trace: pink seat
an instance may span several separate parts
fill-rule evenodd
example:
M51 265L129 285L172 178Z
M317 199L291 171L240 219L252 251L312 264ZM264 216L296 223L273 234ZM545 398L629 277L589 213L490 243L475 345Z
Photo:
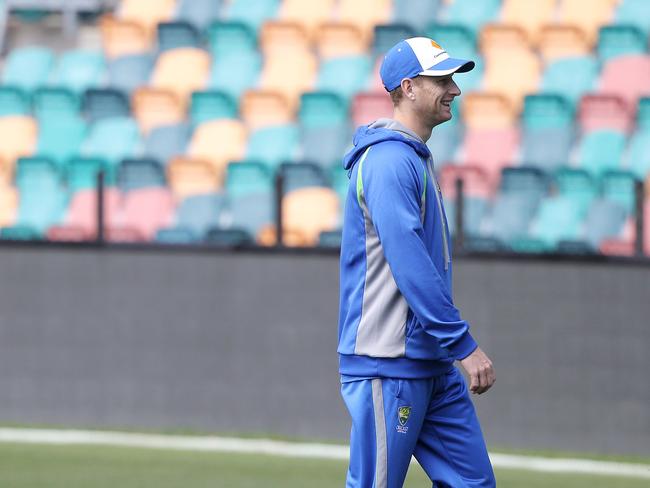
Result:
M175 208L172 194L168 189L160 188L143 188L130 191L124 196L121 218L117 225L113 227L114 232L120 229L131 228L138 232L146 240L152 240L157 230L171 225Z
M518 129L514 128L480 129L474 129L468 128L465 134L464 142L465 156L463 161L480 167L485 171L491 184L495 187L503 167L512 165L513 160L519 144L519 134Z
M461 179L464 181L463 192L466 197L473 197L486 199L490 197L492 193L488 176L482 168L475 165L468 164L464 165L448 165L442 168L439 181L443 195L447 198L456 199L456 180Z
M612 239L606 239L602 241L599 247L599 251L603 254L613 256L634 256L635 251L634 248L634 242L631 240L626 240L614 238Z
M105 239L112 242L133 243L146 242L147 240L145 236L139 230L132 227L119 225L114 225L107 228L105 232Z
M77 191L79 192L75 193L68 208L64 224L51 227L48 232L48 238L52 240L84 240L96 238L97 222L97 197L96 190L92 189ZM104 195L104 221L106 225L110 225L117 217L121 200L121 194L116 188L106 188Z
M623 98L615 95L597 94L586 95L581 99L578 112L578 117L583 132L588 132L596 130L608 129L628 133L630 130L634 120L634 115Z
M618 95L627 101L628 103L636 105L640 97L650 95L650 55L631 55L618 57L608 62L603 68L600 83L600 91L604 93L610 93Z
M392 117L393 111L393 107L391 99L387 92L378 92L362 93L355 96L352 105L352 117L354 125L357 126L370 123L382 117Z
M79 242L93 240L97 237L95 232L89 232L88 230L81 227L66 225L56 225L49 228L46 233L47 240L52 241Z

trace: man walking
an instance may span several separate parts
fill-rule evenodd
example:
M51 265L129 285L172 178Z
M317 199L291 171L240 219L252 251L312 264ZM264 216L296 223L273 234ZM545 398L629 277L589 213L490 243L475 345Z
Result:
M401 41L387 53L380 69L381 79L394 104L394 116L359 128L354 137L354 147L343 160L351 179L344 215L340 271L339 359L343 398L352 418L350 457L346 488L401 488L413 454L437 487L470 488L496 486L481 429L463 377L453 363L458 360L470 377L470 391L481 395L496 381L492 364L470 335L468 326L453 303L450 240L440 190L435 178L431 154L425 143L435 126L451 119L451 102L461 93L451 75L472 70L475 62L451 58L434 40L421 37Z

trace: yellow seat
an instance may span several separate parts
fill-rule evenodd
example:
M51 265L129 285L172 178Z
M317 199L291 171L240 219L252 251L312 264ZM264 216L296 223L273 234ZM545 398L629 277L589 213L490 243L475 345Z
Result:
M318 62L314 54L310 51L299 48L274 51L266 56L260 78L260 89L268 91L274 91L283 95L292 111L296 109L301 93L312 90L316 79L318 67Z
M331 22L322 25L318 28L317 35L317 48L319 55L322 59L328 59L337 57L356 56L361 55L366 53L368 49L368 43L362 32L361 28L351 23Z
M181 102L186 106L190 95L194 91L203 89L206 85L210 75L211 58L205 50L194 48L179 48L163 52L159 56L151 78L152 87L161 89L165 89L175 93Z
M0 118L0 160L3 161L1 180L10 181L13 175L16 159L20 157L32 155L36 148L37 142L38 130L36 121L32 118L27 116L6 116Z
M372 39L373 34L373 30L376 25L389 23L392 15L392 0L340 0L338 12L339 19L344 22L349 22L359 27L364 35L364 38L368 41Z
M331 20L335 4L335 0L313 0L309 1L301 0L284 0L280 9L279 18L285 21L297 22L302 25L309 36L313 38L319 25Z
M556 0L504 0L502 5L501 14L501 21L506 24L510 24L520 26L526 33L532 44L538 44L540 31L543 25L551 22L556 8Z
M135 21L120 20L111 15L107 15L102 17L99 25L101 34L103 48L107 57L112 58L123 56L146 53L152 49L152 39L143 25Z
M149 33L154 33L158 23L166 21L172 18L176 8L176 0L122 0L117 10L118 17L124 20L134 21L139 23L145 27Z
M495 54L486 58L483 86L485 91L499 93L508 98L517 112L521 110L523 98L537 90L541 73L541 68L539 59L533 52L527 49L513 49L504 52L500 55Z
M195 159L181 156L172 159L167 168L167 172L169 185L176 199L179 201L189 196L215 192L221 187L221 180L217 171L213 165L208 161L200 159Z
M563 23L570 24L575 24L585 32L589 46L593 46L597 40L599 28L604 25L612 22L614 10L616 6L616 1L612 0L560 0L558 16L558 20Z
M495 24L490 24L483 28L480 35L480 47L483 54L486 58L494 56L507 56L507 53L513 50L530 49L529 40L525 30L521 27L515 25Z
M159 126L176 124L182 122L185 117L185 111L183 103L175 93L168 90L155 88L143 87L134 91L132 98L133 113L143 134L147 133L152 129Z
M266 21L263 25L260 31L259 42L261 50L265 56L274 53L297 50L310 50L310 42L308 34L306 30L300 23L291 21Z
M575 57L587 55L590 51L589 41L584 31L578 25L548 25L543 28L541 32L539 49L543 59L547 63L565 57Z
M18 203L18 193L15 187L11 186L6 182L2 182L0 185L0 227L7 227L14 224L16 218Z
M294 116L291 106L285 96L276 91L251 90L244 93L241 99L240 106L240 111L241 117L249 129L254 130L263 127L275 125L284 125L293 122Z
M509 100L504 95L493 93L475 92L471 92L463 96L462 109L463 119L467 127L473 129L489 129L506 128L515 126L517 121L517 117Z
M238 120L220 119L203 123L196 127L187 151L189 158L208 162L212 167L217 178L218 185L222 186L225 170L229 162L242 160L245 156L247 139L247 132L242 122Z

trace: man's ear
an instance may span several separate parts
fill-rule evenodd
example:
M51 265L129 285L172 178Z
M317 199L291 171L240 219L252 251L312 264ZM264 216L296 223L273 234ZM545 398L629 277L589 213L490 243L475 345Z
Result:
M413 90L414 84L413 80L409 78L406 78L401 81L401 86L403 93L405 97L412 101L415 100L415 95Z

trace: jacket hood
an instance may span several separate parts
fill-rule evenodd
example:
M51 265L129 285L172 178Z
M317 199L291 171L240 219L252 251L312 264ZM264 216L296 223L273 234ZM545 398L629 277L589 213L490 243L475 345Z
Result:
M355 132L353 139L353 147L345 156L343 160L343 165L345 169L350 170L366 149L371 146L380 142L389 141L399 141L412 147L421 157L428 158L431 154L428 147L415 134L409 135L409 131L400 124L390 119L380 119L372 124L359 127Z

